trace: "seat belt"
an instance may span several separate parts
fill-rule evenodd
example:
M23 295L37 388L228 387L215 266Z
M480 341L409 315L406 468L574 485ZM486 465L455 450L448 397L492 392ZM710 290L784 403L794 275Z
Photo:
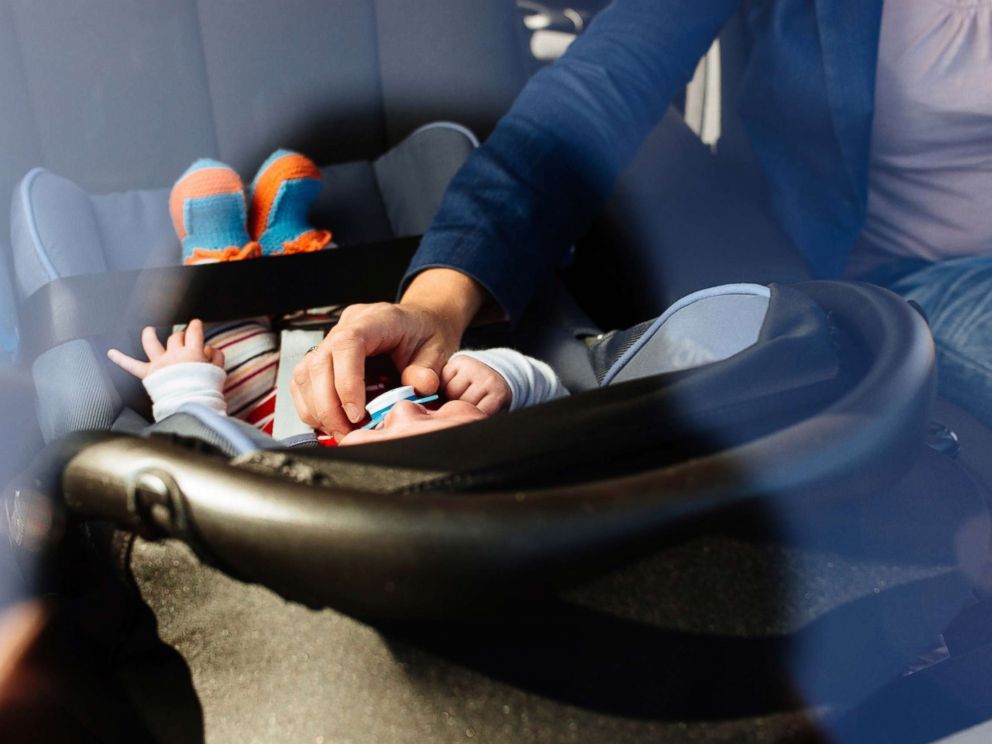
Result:
M206 321L222 321L264 315L277 315L307 308L337 304L392 300L420 238L409 237L363 245L289 256L193 266L161 267L58 278L40 288L23 302L21 316L22 359L29 363L45 350L75 339L86 338L148 326L166 326L196 318Z

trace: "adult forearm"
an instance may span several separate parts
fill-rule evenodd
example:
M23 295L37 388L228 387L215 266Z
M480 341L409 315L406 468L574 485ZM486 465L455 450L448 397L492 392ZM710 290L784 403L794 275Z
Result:
M429 268L416 275L408 286L399 304L418 307L428 310L448 328L452 336L459 338L476 317L487 302L488 294L480 284L467 275L459 271L447 268Z
M451 266L472 275L489 291L512 321L518 319L535 288L560 262L569 246L585 231L622 170L664 112L675 92L688 80L698 60L739 0L615 0L574 44L562 60L534 76L487 142L470 157L453 181L411 267L409 277L430 266Z

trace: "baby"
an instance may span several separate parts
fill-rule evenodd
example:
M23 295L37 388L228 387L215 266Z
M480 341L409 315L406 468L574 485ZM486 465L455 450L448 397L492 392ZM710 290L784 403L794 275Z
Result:
M510 349L456 352L442 369L441 390L447 402L433 410L421 404L405 400L397 402L376 426L352 431L337 444L344 446L394 439L425 433L472 422L502 411L508 411L565 396L568 392L548 365ZM149 361L143 362L112 348L107 354L112 361L141 380L152 400L154 419L159 421L177 412L181 406L192 403L200 404L222 415L227 415L228 405L224 392L227 375L224 369L224 353L205 341L203 322L195 319L183 330L171 334L163 346L152 326L143 330L140 340Z
M320 170L308 157L283 148L268 156L246 189L239 174L226 164L210 159L198 159L178 178L169 196L169 212L181 245L183 265L247 260L334 248L331 231L312 228L306 215L322 186ZM222 352L227 374L223 391L228 413L271 436L275 417L275 386L279 355L278 337L267 318L211 324L204 330L210 347ZM147 354L156 347L150 341L144 343ZM121 360L120 352L113 352L110 359Z
M214 160L197 160L178 180L170 193L169 212L181 243L184 265L252 259L333 248L331 232L312 228L306 216L321 187L320 172L314 163L299 153L279 149L264 162L247 190L233 168ZM185 329L171 334L163 346L152 327L143 329L141 340L148 362L132 358L113 348L108 353L109 359L142 381L153 402L153 416L157 422L175 413L183 404L196 403L223 415L232 415L272 435L279 354L277 338L266 318L207 326L193 319ZM443 370L440 392L449 400L434 411L407 401L399 401L375 427L351 432L339 444L353 444L412 435L472 421L503 410L509 410L567 394L549 366L506 348L477 352L458 352Z

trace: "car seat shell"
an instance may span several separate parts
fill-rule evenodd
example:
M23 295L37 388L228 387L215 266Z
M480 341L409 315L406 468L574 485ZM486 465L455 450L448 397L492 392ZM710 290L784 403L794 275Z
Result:
M67 505L82 514L111 520L149 535L179 537L233 575L265 584L288 597L319 606L325 603L364 617L420 619L480 608L582 576L643 550L673 523L743 500L771 498L814 500L868 496L907 470L925 431L933 389L934 351L923 318L890 292L868 286L813 282L802 288L824 306L862 350L871 349L868 368L846 393L818 414L734 447L657 470L605 480L541 489L484 490L467 497L452 491L453 480L437 480L437 467L423 460L406 495L332 484L303 454L267 453L268 463L246 471L151 440L100 437L65 445L80 452L66 457L63 484ZM424 447L451 452L438 445L445 431L419 438ZM462 440L500 421L492 419L457 433ZM396 462L394 467L418 469L415 462ZM379 468L387 486L395 473Z

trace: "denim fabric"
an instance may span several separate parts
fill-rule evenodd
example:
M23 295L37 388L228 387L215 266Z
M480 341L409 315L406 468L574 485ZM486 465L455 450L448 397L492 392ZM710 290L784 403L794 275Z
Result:
M454 267L480 281L514 321L543 277L561 261L567 249L584 230L645 137L658 122L675 93L690 77L698 60L738 5L737 0L616 0L600 13L559 62L535 75L487 142L475 152L453 181L406 278L433 265ZM745 5L751 52L741 82L740 112L770 184L770 206L776 218L819 276L840 276L864 219L869 146L881 0L756 0Z
M873 273L870 278L920 305L927 315L937 348L939 389L943 396L971 412L992 427L992 256L970 256L929 264L913 260L896 262Z

